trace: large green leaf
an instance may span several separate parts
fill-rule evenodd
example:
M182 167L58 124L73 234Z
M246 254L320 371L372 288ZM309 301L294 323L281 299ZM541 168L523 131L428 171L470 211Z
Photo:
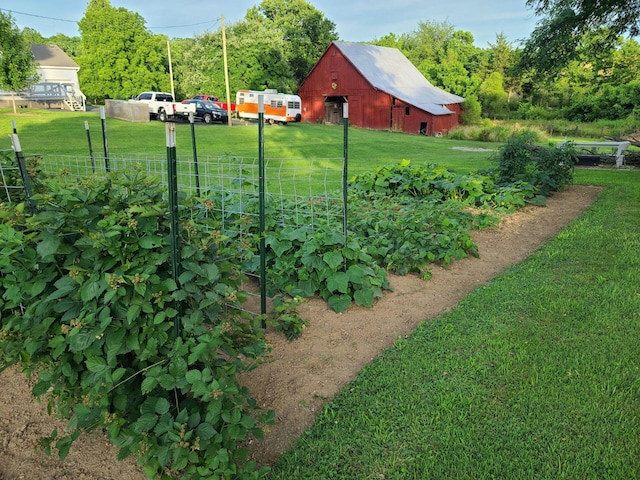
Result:
M337 272L327 277L327 287L328 291L333 293L337 291L341 293L349 293L349 277L347 273L341 272Z
M153 429L156 424L158 420L158 416L153 413L145 413L139 417L137 421L133 424L134 431L137 433L147 432Z
M329 307L335 311L335 312L339 313L347 309L351 304L352 300L350 296L345 294L341 295L334 295L330 297L327 302Z
M375 290L372 286L368 288L364 288L357 290L354 294L354 299L357 304L367 307L371 307L373 304L375 296Z
M331 251L333 252L328 252L324 254L322 258L327 264L331 268L335 270L336 269L341 266L344 260L343 256L340 252L336 251Z
M99 357L91 357L93 358L88 358L85 362L88 370L95 373L99 374L103 374L111 368L107 364L106 359Z
M37 252L40 257L45 258L56 253L61 242L60 238L57 236L46 236L42 241L38 243L37 248Z

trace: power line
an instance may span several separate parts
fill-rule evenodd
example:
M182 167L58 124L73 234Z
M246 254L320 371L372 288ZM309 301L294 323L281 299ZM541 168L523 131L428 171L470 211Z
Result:
M72 23L78 23L78 21L76 20L63 19L33 14L6 9L0 7L0 11L4 11L10 14L16 14L45 19L65 22ZM146 27L152 30L157 30L177 28L183 28L197 26L214 23L218 23L219 19L214 19L216 20L211 20L192 24L180 25L165 26L157 27Z
M63 19L33 14L28 13L20 12L13 10L6 9L0 8L1 11L9 12L9 15L13 13L28 16L40 18L44 19L60 21L74 23L78 23L77 21L73 20Z

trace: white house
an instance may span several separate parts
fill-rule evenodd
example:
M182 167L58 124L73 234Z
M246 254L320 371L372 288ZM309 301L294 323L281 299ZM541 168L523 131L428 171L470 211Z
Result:
M86 107L86 98L80 88L77 74L80 68L65 52L56 45L50 44L33 44L31 48L36 62L39 81L28 90L21 92L15 92L15 100L18 105L33 108L53 108L76 111L84 111ZM0 91L0 106L11 106L11 92Z

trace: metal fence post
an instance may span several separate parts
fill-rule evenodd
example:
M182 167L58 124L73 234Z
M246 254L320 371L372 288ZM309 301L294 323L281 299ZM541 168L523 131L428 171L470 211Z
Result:
M344 140L343 145L344 156L343 163L343 231L345 238L345 244L346 242L348 223L347 219L348 211L348 131L349 127L348 104L346 101L343 105Z
M110 172L110 165L108 149L107 133L106 124L106 120L105 107L100 107L100 113L102 128L103 142L104 150L105 164L105 168L106 172Z
M179 288L180 264L180 257L178 205L177 166L176 143L176 131L174 122L166 122L166 139L167 151L168 173L169 207L171 250L171 260L172 278ZM174 321L174 330L176 339L182 335L182 326L181 322L182 310L181 302L177 300L176 307L178 313Z
M27 170L25 161L18 136L18 135L14 133L10 135L12 146L16 157L16 161L18 165L25 190L28 208L32 214L36 214L36 208L33 202L32 197L33 194L29 175Z
M258 95L258 146L259 176L259 215L260 243L259 247L260 259L260 302L262 315L266 315L266 267L265 210L265 170L264 147L264 95ZM266 328L266 321L263 320L263 328Z
M96 173L96 166L94 154L93 152L91 139L88 120L84 122L85 127L88 144L89 152L91 160L92 168L93 173Z
M201 194L200 189L200 181L198 163L197 150L196 146L195 125L195 116L193 112L189 112L189 120L191 127L191 134L193 155L195 172L196 180L196 189L197 195L199 198Z

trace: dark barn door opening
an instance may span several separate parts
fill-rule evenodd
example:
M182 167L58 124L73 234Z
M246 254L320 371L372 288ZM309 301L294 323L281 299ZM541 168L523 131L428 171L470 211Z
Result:
M343 123L343 105L345 102L345 97L327 97L325 100L325 123L339 125Z

